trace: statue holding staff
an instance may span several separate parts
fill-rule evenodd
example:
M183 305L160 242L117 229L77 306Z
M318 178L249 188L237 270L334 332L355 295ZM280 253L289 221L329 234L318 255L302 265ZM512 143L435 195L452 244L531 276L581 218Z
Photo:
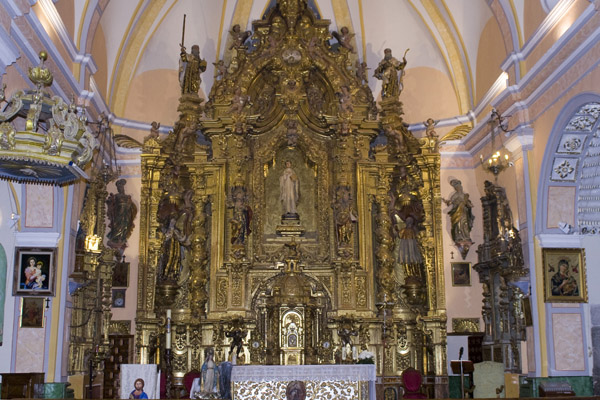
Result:
M182 90L182 94L197 94L200 86L201 80L200 74L206 70L207 66L207 61L200 59L199 48L198 44L191 47L191 53L187 53L184 45L185 25L185 19L186 15L184 15L184 19L182 37L182 42L180 45L181 50L180 55L179 79Z
M405 57L409 49L405 51L402 61L398 60L392 56L392 50L388 48L384 50L384 59L379 64L374 73L374 77L382 81L382 97L385 98L389 97L396 98L399 96L403 88L403 80L404 70L407 64L406 57Z

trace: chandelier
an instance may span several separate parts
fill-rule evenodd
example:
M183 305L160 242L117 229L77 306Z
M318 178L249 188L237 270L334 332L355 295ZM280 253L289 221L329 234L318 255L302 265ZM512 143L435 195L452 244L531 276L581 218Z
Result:
M98 146L96 138L87 127L87 116L72 102L68 105L59 96L51 96L45 89L53 83L52 72L43 64L47 59L47 53L42 50L39 54L40 63L37 67L29 68L28 76L36 89L17 90L7 101L5 97L5 84L0 91L0 104L7 103L0 112L0 179L26 183L33 183L53 185L68 185L81 178L88 178L83 170L92 158L94 151Z
M504 133L509 133L513 131L509 130L508 131L506 117L502 117L493 107L490 119L490 124L492 124L491 133L491 145L493 154L486 160L484 159L483 155L480 155L480 159L482 163L482 167L488 172L493 174L496 182L499 174L509 167L513 166L513 164L510 160L509 154L502 144L500 149L494 152L495 146L495 132L497 127L501 129Z

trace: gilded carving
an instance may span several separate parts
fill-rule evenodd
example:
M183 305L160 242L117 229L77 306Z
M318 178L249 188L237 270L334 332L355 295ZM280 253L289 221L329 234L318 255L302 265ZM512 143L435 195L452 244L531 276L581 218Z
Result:
M480 328L479 326L480 322L480 318L452 318L452 329L454 333L467 333L480 332Z
M250 32L233 25L223 59L215 63L216 79L206 103L190 90L182 95L178 109L180 117L171 133L159 136L157 123L144 143L142 158L142 193L140 203L140 271L136 330L139 360L149 361L150 340L164 335L158 318L170 303L177 312L177 325L185 328L173 366L178 377L201 362L204 347L214 346L216 362L225 360L230 342L224 334L236 316L251 348L240 350L240 363L334 363L340 309L354 315L361 349L373 351L380 341L384 319L389 339L406 338L407 348L387 343L385 371L391 375L409 366L419 368L430 362L436 375L445 375L445 318L437 138L427 134L427 143L420 143L406 128L399 100L404 59L387 72L382 65L376 73L387 79L379 113L367 80L367 63L355 62L353 34L343 27L338 33L338 46L331 42L330 22L317 18L304 0L278 0L262 19L254 22ZM429 348L420 342L422 329L430 332ZM394 326L405 326L406 331L389 333ZM293 327L287 313L299 316ZM356 398L365 393L356 386ZM307 390L316 386L308 381Z
M342 302L341 300L342 305L351 305L352 299L351 292L352 294L352 280L351 276L343 276L341 279L341 286Z
M367 296L366 281L366 277L362 276L358 276L355 278L356 296L356 303L358 308L363 308L367 306Z
M217 286L216 303L217 307L221 308L225 308L227 305L228 283L228 278L226 277L219 277L217 280Z

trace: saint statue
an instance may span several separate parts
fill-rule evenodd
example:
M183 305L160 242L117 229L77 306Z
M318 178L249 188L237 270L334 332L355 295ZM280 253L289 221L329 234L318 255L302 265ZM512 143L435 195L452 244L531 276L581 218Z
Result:
M197 94L200 86L201 80L200 74L206 70L207 66L207 62L201 59L199 53L199 45L193 45L191 49L191 53L186 53L185 47L181 46L179 75L180 83L182 90L182 94Z
M137 212L137 208L132 200L130 195L125 194L124 188L127 181L124 179L119 179L116 183L118 194L111 193L106 201L107 205L107 213L110 221L109 226L111 230L107 235L108 241L107 245L112 248L122 250L126 247L126 243L134 227L134 222Z
M192 201L194 192L188 189L183 195L183 205L178 205L177 203L173 204L168 197L163 198L159 204L157 219L161 224L161 230L164 236L159 262L159 268L162 279L177 280L186 279L189 275L189 268L187 254L191 244L192 224L195 212L195 207Z
M448 211L451 219L451 233L453 241L459 249L464 260L473 242L470 237L470 233L473 226L474 216L472 212L473 205L469 198L468 194L464 193L461 181L457 179L453 179L449 182L455 191L448 200L443 199L444 203L452 208Z
M237 187L232 191L231 200L233 212L232 219L230 220L231 230L231 245L241 245L245 244L247 238L251 231L250 227L252 216L252 209L247 203L247 198L245 190L243 188Z
M353 224L357 221L356 212L353 207L351 195L349 187L341 186L336 191L336 199L332 206L334 213L334 219L336 227L336 237L338 246L347 246L352 244L353 232Z
M214 361L214 348L207 348L206 351L205 360L201 368L202 389L202 393L205 394L217 393L218 373L218 369L216 364Z
M389 97L393 98L397 98L400 94L403 87L402 83L404 72L407 62L405 57L406 51L401 62L392 56L392 50L388 48L384 50L384 58L377 67L374 72L374 77L382 81L382 97L385 98Z
M292 167L291 161L287 160L285 163L285 168L280 177L280 200L282 204L284 216L298 216L296 207L300 197L299 186L299 179Z

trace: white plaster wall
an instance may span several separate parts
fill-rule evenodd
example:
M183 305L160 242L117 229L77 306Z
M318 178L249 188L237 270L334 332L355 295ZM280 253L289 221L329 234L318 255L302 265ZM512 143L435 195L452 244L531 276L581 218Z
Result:
M441 174L441 190L442 198L449 199L454 190L449 182L453 179L459 179L463 185L464 192L469 194L473 204L474 224L471 234L471 239L475 242L470 249L464 261L452 240L450 218L447 212L451 208L442 203L442 227L446 301L448 320L447 326L448 332L452 332L452 318L480 318L480 329L483 329L481 313L482 299L482 286L479 282L478 272L471 270L471 286L452 286L452 279L451 262L470 262L472 266L477 263L477 246L482 243L483 233L481 204L480 200L481 194L478 189L476 176L473 170L447 168L452 161L444 159ZM448 348L448 359L458 356L458 347L455 351Z
M139 255L140 227L140 212L141 180L140 159L138 155L136 159L128 159L126 163L121 164L122 177L128 181L125 187L125 193L131 195L132 199L138 210L134 223L134 228L130 237L127 242L127 247L124 252L125 261L130 263L129 278L129 285L126 292L125 304L125 308L112 308L112 320L131 320L131 334L135 334L135 322L137 302L138 275ZM114 180L107 188L110 193L117 193ZM105 233L109 232L108 225Z
M6 286L5 287L6 293L4 309L4 328L3 343L0 347L0 373L11 372L12 356L16 346L15 333L15 324L18 324L18 310L19 304L12 295L14 273L14 252L15 238L14 233L17 229L17 225L11 217L12 213L17 213L13 192L9 183L4 181L0 181L0 241L5 249L7 260ZM17 197L17 201L20 202L21 187L17 184L13 184Z

